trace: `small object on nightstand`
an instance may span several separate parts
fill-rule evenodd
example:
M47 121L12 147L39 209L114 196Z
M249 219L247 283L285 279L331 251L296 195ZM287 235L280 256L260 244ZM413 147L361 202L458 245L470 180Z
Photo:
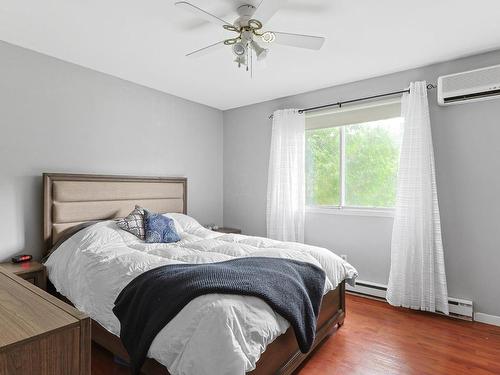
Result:
M30 255L18 255L16 256L15 256L11 259L12 263L21 263L26 262L32 260L32 256Z
M217 227L217 229L211 229L214 231L227 234L241 234L241 230L239 229L224 227Z
M46 291L46 270L44 265L36 261L26 261L28 262L16 263L1 263L0 266L2 268L6 271L14 274L42 289Z

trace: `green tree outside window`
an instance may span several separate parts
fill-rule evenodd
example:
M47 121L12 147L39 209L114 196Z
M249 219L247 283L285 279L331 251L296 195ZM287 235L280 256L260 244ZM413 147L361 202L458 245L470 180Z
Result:
M396 194L396 187L402 131L402 122L400 118L390 119L337 127L306 130L306 201L308 205L319 206L378 207L394 207ZM342 202L341 186L344 186L344 202ZM345 168L343 174L341 166L342 158Z

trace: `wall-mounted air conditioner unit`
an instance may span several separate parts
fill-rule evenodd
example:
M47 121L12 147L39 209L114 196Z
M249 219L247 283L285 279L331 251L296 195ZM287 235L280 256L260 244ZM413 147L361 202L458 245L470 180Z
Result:
M438 77L438 105L450 105L477 101L500 98L500 65L454 74Z

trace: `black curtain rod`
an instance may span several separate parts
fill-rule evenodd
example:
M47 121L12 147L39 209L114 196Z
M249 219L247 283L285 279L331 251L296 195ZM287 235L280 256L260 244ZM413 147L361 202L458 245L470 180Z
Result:
M410 89L405 89L407 90L403 90L392 92L371 96L365 97L344 101L318 106L302 109L299 110L299 113L303 113L307 112L314 111L326 108L338 106L340 109L343 105L363 101L380 98L384 97L397 95L405 93L410 93ZM436 85L432 84L428 84L427 87L428 90L436 88ZM269 115L269 119L273 119L273 115Z

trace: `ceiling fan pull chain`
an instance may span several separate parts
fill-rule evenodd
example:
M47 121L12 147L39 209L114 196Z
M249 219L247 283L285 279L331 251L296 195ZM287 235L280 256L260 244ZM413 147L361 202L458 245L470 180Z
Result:
M250 48L250 66L251 64L250 69L250 74L252 80L253 78L253 57L254 55L253 50L254 49Z
M252 62L248 60L251 60L251 54L250 56L251 51L250 51L248 42L247 41L246 48L246 56L247 62L246 69L247 73L249 70L249 66L251 63Z

